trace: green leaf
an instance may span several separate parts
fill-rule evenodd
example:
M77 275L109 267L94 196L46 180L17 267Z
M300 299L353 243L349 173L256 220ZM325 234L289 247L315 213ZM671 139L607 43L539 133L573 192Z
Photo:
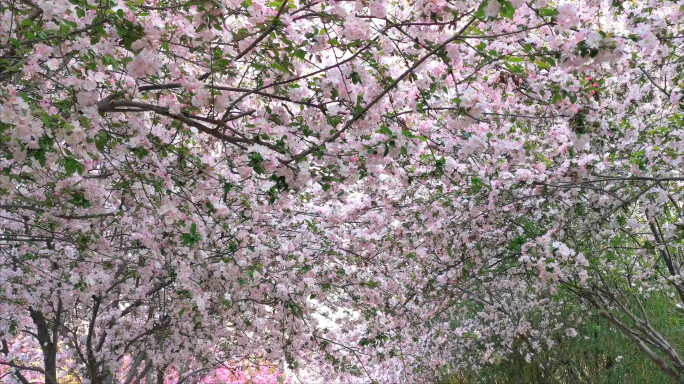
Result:
M21 91L17 93L25 102L29 103L30 101L29 97L28 96L25 92Z
M488 3L488 1L483 1L480 5L474 16L478 18L484 18L485 16L485 8L487 7Z
M69 202L77 206L79 206L88 209L91 205L87 199L85 199L83 192L77 191L72 193L72 198Z
M284 73L289 73L289 70L285 67L279 64L274 62L273 64L272 62L272 66L276 69Z
M309 220L305 220L305 221L310 229L311 229L314 234L318 233L318 229L316 224L313 222Z
M523 71L523 67L519 65L511 65L507 63L504 63L504 64L511 72L516 73L522 73Z
M201 237L197 232L197 228L195 223L193 223L190 229L190 233L182 234L181 236L182 244L185 246L192 247L201 241Z
M543 16L557 16L559 13L557 9L553 8L554 9L548 8L543 8L539 10L539 13Z
M75 161L72 159L67 159L64 165L67 176L71 176L76 170Z
M69 176L77 172L80 175L82 175L84 171L84 166L76 160L72 158L67 158L64 163L65 169L67 176Z
M512 4L509 0L500 0L498 1L502 4L500 8L499 13L502 17L512 19L514 15L515 11L515 9Z
M132 151L137 158L141 160L149 154L149 152L147 149L140 147L136 148L135 147Z
M36 151L34 156L42 167L45 167L46 161L46 151L42 149L38 151Z
M512 241L509 245L509 249L513 252L516 253L520 253L522 250L522 245L524 245L525 244L527 240L523 237L518 237Z
M100 152L103 152L105 148L106 144L108 140L108 135L105 131L100 131L97 136L97 139L95 143L97 148Z
M472 184L471 191L474 195L475 194L482 190L483 186L483 183L481 179L477 177L471 177L471 182Z
M253 168L254 172L260 175L265 173L265 169L262 165L258 164L260 165L254 165Z
M387 127L385 126L381 126L380 131L385 134L390 136L392 135L392 131Z

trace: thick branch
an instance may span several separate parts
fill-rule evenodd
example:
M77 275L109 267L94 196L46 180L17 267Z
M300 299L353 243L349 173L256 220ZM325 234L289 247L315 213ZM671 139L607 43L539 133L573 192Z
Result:
M30 316L36 326L37 332L37 338L43 353L45 370L44 372L46 384L57 384L56 379L56 355L57 349L55 344L53 344L49 333L47 321L42 312L34 310L33 308L29 308Z

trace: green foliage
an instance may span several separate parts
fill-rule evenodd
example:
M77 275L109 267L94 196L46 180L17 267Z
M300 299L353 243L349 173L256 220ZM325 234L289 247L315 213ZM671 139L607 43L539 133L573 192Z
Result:
M469 370L444 376L437 384L493 384L516 383L571 384L621 384L628 383L651 384L672 383L671 379L665 374L623 333L615 328L606 320L594 314L584 318L584 323L576 328L578 335L573 338L558 335L556 346L533 357L529 363L525 361L525 353L518 353L510 359L486 366L480 371ZM684 311L671 306L671 301L663 296L652 295L643 301L644 306L655 329L660 330L665 338L673 343L676 350L684 349L684 329L682 325Z
M201 237L197 232L197 227L195 223L193 223L190 229L190 233L186 233L181 235L181 238L183 245L191 248L201 241Z

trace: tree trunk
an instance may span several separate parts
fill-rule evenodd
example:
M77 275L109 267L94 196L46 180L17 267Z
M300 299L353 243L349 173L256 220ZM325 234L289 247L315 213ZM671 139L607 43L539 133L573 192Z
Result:
M37 337L42 350L44 359L45 381L46 384L58 384L56 380L57 375L56 370L56 356L57 348L51 339L47 322L42 312L34 310L33 308L29 308L30 315L37 330Z

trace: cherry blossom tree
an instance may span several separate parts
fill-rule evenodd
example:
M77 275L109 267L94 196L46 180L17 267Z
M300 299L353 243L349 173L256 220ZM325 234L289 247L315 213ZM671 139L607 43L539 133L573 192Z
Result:
M684 380L684 363L673 343L651 324L642 303L656 293L684 306L682 279L684 129L680 102L682 82L682 1L421 0L417 1L217 0L5 0L0 3L0 242L0 329L2 378L11 382L80 383L186 382L242 364L288 369L296 379L348 382L419 382L449 370L472 369L519 353L528 359L561 337L571 337L583 311L595 311L632 339L636 346L676 382Z

